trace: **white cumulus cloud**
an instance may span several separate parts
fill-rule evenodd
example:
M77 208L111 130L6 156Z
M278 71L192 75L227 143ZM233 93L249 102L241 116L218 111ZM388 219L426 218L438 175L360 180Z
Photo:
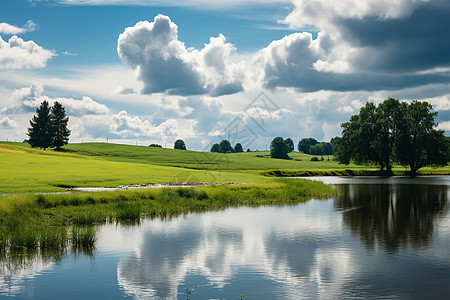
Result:
M178 26L171 21L169 17L162 15L157 15L153 22L143 21L139 22L134 26L128 28L119 36L117 50L122 61L137 71L139 80L144 84L142 94L163 93L178 95L185 95L208 94L215 96L234 93L242 91L243 71L243 63L233 62L235 50L234 46L226 41L225 37L220 34L217 38L212 37L209 44L199 51L194 49L187 49L182 41L178 41Z
M8 114L34 112L39 105L44 101L48 101L51 105L56 101L60 102L65 108L68 115L77 116L99 114L105 114L109 112L109 109L103 104L99 103L88 97L84 96L80 101L72 98L67 98L61 97L53 98L43 95L44 91L44 87L41 83L34 81L30 86L15 90L9 101L16 104L12 106L3 108L0 113Z
M36 29L36 25L32 20L28 20L26 24L24 26L20 27L15 26L4 22L0 23L0 33L11 35L20 34L33 31Z
M176 135L177 121L173 119L169 119L165 121L157 126L152 125L150 121L140 116L135 116L129 115L127 111L123 110L118 113L112 116L112 122L109 128L110 132L119 136L123 138L146 137L158 137L171 136Z
M13 128L17 126L17 123L13 120L7 117L3 117L5 118L0 119L0 126L8 128Z
M45 67L49 59L56 55L53 51L45 49L38 45L33 41L26 41L14 35L8 41L4 41L0 36L0 69L23 69L40 68Z

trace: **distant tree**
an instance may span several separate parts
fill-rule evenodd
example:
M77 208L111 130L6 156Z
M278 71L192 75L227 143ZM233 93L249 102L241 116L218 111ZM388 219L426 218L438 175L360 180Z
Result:
M175 141L174 145L174 149L185 150L186 150L186 146L185 142L181 139L179 139Z
M326 143L322 143L322 145L323 153L320 155L332 155L333 153L333 147L331 143L325 142Z
M239 143L237 143L234 148L234 152L237 153L243 152L243 148L241 144Z
M332 146L332 154L336 153L338 150L338 144L341 138L339 137L336 137L332 138L330 142Z
M227 140L222 140L219 145L220 152L223 153L232 153L234 149L232 148L231 143Z
M149 147L154 147L161 148L163 147L159 144L150 144Z
M56 101L51 109L50 120L51 133L52 137L52 141L51 146L57 148L55 149L59 151L61 147L68 144L69 138L71 131L67 128L69 117L65 114L65 109L60 103Z
M282 137L277 137L272 140L270 148L271 157L274 158L285 159L289 159L288 152L289 150L287 145L283 139Z
M291 138L287 138L286 140L285 138L285 142L288 147L288 153L289 153L295 150L294 143L292 139Z
M298 144L298 150L306 154L310 154L309 151L310 147L315 145L319 142L313 138L305 138L301 140L300 140Z
M33 119L29 121L31 126L28 130L28 135L29 137L28 142L33 148L37 147L45 149L44 150L52 145L52 130L50 122L50 109L49 105L47 101L43 101L40 106L40 107L36 109L36 115L31 118Z
M220 148L219 144L216 143L212 145L210 152L215 152L220 153Z
M250 152L252 151L248 148L246 152Z

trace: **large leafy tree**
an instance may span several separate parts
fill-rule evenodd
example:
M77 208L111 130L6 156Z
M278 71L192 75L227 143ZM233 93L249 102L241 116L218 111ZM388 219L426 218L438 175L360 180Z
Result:
M40 106L36 111L36 115L34 115L30 121L31 126L28 130L28 135L29 137L28 142L33 148L37 147L45 149L44 150L52 145L52 130L50 122L50 107L48 101L43 101Z
M389 172L391 172L392 164L395 157L394 148L396 145L401 131L405 129L404 123L407 103L400 103L399 100L393 98L389 98L380 103L376 109L375 128L375 136L371 142L378 162L383 170L384 167Z
M402 129L400 132L396 146L396 155L398 160L401 164L410 166L411 174L415 175L418 169L427 165L438 165L445 166L449 159L449 144L444 135L444 131L432 129L437 125L434 120L438 112L431 112L433 106L426 102L413 101L410 105L406 107L406 113Z
M185 142L181 139L179 139L175 141L174 145L174 149L185 150L186 150L186 146Z
M336 154L337 160L341 163L347 164L352 160L358 164L367 164L374 163L379 165L381 169L390 173L394 161L411 167L411 175L415 175L418 169L427 165L446 165L449 159L449 144L441 131L433 129L436 125L434 120L438 113L432 112L432 106L426 102L414 101L410 104L400 102L396 99L388 98L377 107L372 103L367 103L357 115L353 115L348 122L342 124L342 138L336 143L339 150Z
M67 128L69 117L65 114L65 109L60 103L56 101L51 109L50 119L50 123L52 139L51 146L54 147L58 150L64 145L68 144L69 138L71 131Z
M290 159L289 158L288 154L289 150L288 146L282 137L277 137L272 140L270 148L270 153L272 158L286 159Z
M345 164L349 164L351 160L358 164L379 163L381 166L381 162L376 155L376 152L371 142L375 139L377 134L376 129L376 106L372 103L368 103L360 110L359 114L351 116L350 121L340 125L343 129L342 133L342 137L337 143L339 150L335 155L339 162Z

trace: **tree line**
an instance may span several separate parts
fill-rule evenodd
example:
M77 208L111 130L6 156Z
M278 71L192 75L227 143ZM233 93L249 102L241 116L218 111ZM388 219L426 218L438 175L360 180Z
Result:
M351 116L350 120L342 124L342 137L337 143L339 150L336 154L336 158L340 163L348 164L352 161L358 164L377 164L383 172L384 169L391 174L392 165L396 163L410 167L411 174L415 175L420 168L429 165L446 166L450 158L450 146L449 139L444 136L444 131L434 129L437 125L435 121L438 112L432 112L432 105L427 102L413 101L409 104L389 97L377 106L373 103L368 102L365 106L361 108L358 114Z
M38 147L44 149L52 147L56 147L59 151L64 145L68 144L69 138L71 131L67 128L69 117L65 114L65 109L57 100L50 108L48 101L43 101L38 109L36 109L36 115L34 115L30 121L31 126L28 130L28 135L29 139L26 141L34 148Z

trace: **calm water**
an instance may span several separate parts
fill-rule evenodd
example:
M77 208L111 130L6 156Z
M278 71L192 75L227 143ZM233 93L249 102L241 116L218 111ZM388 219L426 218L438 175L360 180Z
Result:
M137 226L109 224L98 228L99 240L93 253L76 253L69 251L59 260L50 255L30 254L19 259L3 258L0 262L0 298L79 299L119 299L126 298L149 299L172 298L187 299L186 290L190 290L189 299L241 299L240 293L247 299L334 299L339 298L448 299L450 292L450 219L449 215L450 177L430 177L413 179L401 179L371 178L370 183L361 178L347 179L334 178L341 193L338 198L320 201L314 200L294 206L278 206L251 208L233 208L218 212L194 214L169 220L144 220Z

